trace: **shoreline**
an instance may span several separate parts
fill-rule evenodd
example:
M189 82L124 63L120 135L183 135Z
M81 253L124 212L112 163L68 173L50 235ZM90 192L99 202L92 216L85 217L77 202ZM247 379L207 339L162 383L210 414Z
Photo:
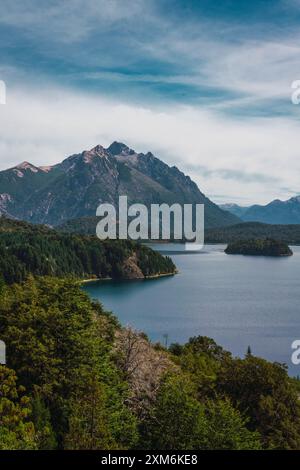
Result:
M178 269L174 272L170 273L163 273L155 274L147 276L144 276L144 278L140 278L122 279L118 279L118 281L130 281L143 280L160 279L158 278L173 276L179 273ZM105 277L107 278L92 278L80 280L78 281L80 284L84 284L101 281L112 281L117 280L110 277Z
M157 278L173 276L179 273L179 272L177 269L175 272L169 273L163 273L157 274L146 276L145 275L144 279L157 279Z

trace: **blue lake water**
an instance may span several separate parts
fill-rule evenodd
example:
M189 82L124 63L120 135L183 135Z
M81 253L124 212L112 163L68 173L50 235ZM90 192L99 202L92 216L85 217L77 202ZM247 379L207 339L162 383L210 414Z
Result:
M219 344L237 356L243 356L248 346L251 346L253 354L275 361L286 363L289 367L289 374L300 375L300 365L296 366L291 363L291 343L296 339L300 339L300 290L299 285L300 263L300 247L293 247L294 256L283 258L256 257L224 254L222 245L206 246L200 253L186 253L172 254L172 258L180 272L176 276L144 281L106 281L88 284L84 288L92 297L100 300L105 308L113 311L123 325L130 325L145 332L154 341L164 342L164 335L168 334L168 342L186 342L191 336L204 335L211 337Z

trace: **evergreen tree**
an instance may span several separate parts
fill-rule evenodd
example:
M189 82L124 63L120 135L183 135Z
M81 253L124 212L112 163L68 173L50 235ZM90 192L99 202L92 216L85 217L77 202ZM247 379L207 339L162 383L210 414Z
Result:
M27 450L36 448L36 437L33 423L29 421L31 410L30 401L29 397L25 396L23 387L17 387L17 378L14 371L0 364L0 450Z
M300 408L297 390L293 382L288 376L285 367L276 363L271 363L263 359L249 355L244 359L236 359L226 362L219 371L217 379L217 389L220 393L225 394L229 397L235 407L248 417L247 427L251 430L257 430L261 435L264 448L277 449L300 449Z
M37 393L32 400L32 420L34 424L36 432L37 445L39 450L51 450L56 448L57 444L54 431L51 422L51 416L49 408L47 408L45 404Z

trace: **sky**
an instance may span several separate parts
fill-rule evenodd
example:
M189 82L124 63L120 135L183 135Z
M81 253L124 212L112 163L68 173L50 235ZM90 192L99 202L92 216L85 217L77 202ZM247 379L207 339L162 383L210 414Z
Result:
M175 165L194 179L204 193L217 203L233 202L242 205L257 203L265 204L276 198L285 200L300 193L300 154L299 137L300 107L291 102L292 82L300 79L300 0L223 0L219 2L210 0L49 0L0 0L0 79L6 84L6 104L0 104L0 171L26 160L36 165L54 164L73 154L100 144L107 147L113 140L122 141L139 152L151 151L170 165Z

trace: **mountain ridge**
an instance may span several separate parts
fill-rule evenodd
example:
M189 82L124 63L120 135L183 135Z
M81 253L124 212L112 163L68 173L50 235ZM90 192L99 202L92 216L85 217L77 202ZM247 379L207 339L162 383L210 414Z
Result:
M257 204L247 207L240 206L236 204L224 204L219 206L224 210L226 210L239 217L245 222L258 222L270 224L300 224L300 196L296 196L284 201L276 199L265 205L261 205Z
M145 154L136 152L120 142L115 141L108 148L98 145L89 150L85 150L80 153L71 155L56 165L38 167L26 161L12 168L0 172L0 214L34 223L41 223L55 226L74 218L95 216L97 206L101 203L111 203L117 206L120 195L127 195L129 204L137 202L142 203L148 206L153 203L166 203L170 204L201 203L205 204L206 225L210 227L230 225L241 221L237 217L221 209L204 195L193 181L176 167L168 165L149 152Z

